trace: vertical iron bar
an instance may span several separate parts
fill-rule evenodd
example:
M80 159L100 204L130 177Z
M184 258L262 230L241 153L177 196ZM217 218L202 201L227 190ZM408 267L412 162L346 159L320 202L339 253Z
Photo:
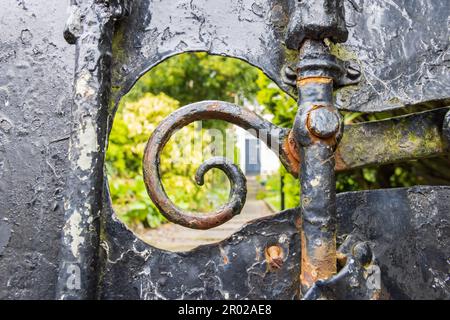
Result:
M294 137L299 148L301 197L300 211L302 224L301 225L302 252L301 263L301 278L302 292L305 293L316 281L327 279L337 273L336 256L336 222L335 165L334 152L338 141L342 135L342 119L333 104L333 88L334 76L330 71L334 66L328 61L329 56L325 54L320 61L315 54L317 49L323 53L328 53L324 45L318 41L308 45L301 53L302 64L297 71L298 75L297 86L299 91L298 110L293 129ZM310 59L311 55L315 59Z
M72 115L72 123L69 150L67 189L65 197L65 223L63 227L58 280L56 299L95 299L98 276L98 255L100 240L100 213L102 208L103 166L106 142L106 121L109 103L112 54L112 40L115 20L125 13L127 6L124 1L104 1L84 0L82 1L71 1L70 16L65 27L64 36L69 43L76 44L77 56L74 85Z

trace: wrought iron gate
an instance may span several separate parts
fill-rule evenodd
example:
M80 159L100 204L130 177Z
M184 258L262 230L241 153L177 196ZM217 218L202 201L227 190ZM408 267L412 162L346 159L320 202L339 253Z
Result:
M75 52L59 38L66 9L58 0L48 1L47 8L6 2L0 6L23 19L1 26L3 32L0 81L2 148L16 144L23 154L2 155L13 173L15 160L23 158L27 166L16 173L29 176L14 184L16 177L5 173L0 207L6 213L0 227L1 297L54 297L61 299L378 299L450 299L449 276L450 188L429 186L339 194L335 190L335 172L367 166L443 155L449 152L450 129L449 6L446 0L345 1L341 0L188 0L166 1L144 0L72 0L63 37L77 48ZM148 141L144 159L144 177L150 197L167 219L190 228L204 229L216 227L239 214L245 202L246 190L245 178L239 168L224 158L209 159L198 169L196 180L201 185L206 172L217 167L226 173L232 186L228 203L206 217L184 212L169 200L159 178L159 154L175 130L197 120L222 119L250 131L277 153L286 169L300 181L302 193L298 206L265 219L254 221L226 240L179 254L154 248L137 238L114 215L104 174L103 162L108 135L119 100L143 73L174 54L199 51L239 58L261 69L283 89L298 100L298 112L293 128L281 128L236 105L219 101L203 101L180 108L160 124ZM388 120L344 126L339 111L378 112L429 103L435 109ZM40 120L45 144L23 148L25 136L40 137L26 124L28 120ZM26 189L40 175L48 183L44 193ZM51 168L38 173L33 158L43 150L39 159ZM22 202L31 204L15 217L12 207ZM8 182L12 192L23 192L32 202L6 192ZM55 127L66 134L55 136ZM6 107L14 104L17 114ZM35 98L39 106L29 107ZM27 99L20 95L26 87ZM52 104L62 107L60 113Z

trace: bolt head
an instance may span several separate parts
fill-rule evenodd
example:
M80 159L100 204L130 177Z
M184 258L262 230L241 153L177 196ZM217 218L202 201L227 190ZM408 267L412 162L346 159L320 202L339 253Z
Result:
M325 107L321 107L313 110L310 112L308 120L308 128L311 133L320 138L329 138L336 134L339 130L340 126L340 118L337 113L330 109Z

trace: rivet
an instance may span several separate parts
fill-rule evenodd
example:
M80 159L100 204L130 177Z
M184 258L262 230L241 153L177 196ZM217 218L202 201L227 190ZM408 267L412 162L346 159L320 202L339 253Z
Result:
M281 247L276 245L274 246L270 246L270 247L266 249L266 261L268 264L271 270L277 270L281 268L283 263L283 251Z

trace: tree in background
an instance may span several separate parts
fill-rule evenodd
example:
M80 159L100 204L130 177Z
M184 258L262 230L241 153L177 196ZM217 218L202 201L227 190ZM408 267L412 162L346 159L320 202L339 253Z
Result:
M204 100L220 100L237 103L244 99L248 99L252 100L258 89L256 83L259 71L255 68L241 60L219 56L214 56L203 53L185 53L171 58L162 63L141 77L127 96L126 99L131 100L138 100L146 93L158 94L162 92L178 101L182 107L187 104Z

